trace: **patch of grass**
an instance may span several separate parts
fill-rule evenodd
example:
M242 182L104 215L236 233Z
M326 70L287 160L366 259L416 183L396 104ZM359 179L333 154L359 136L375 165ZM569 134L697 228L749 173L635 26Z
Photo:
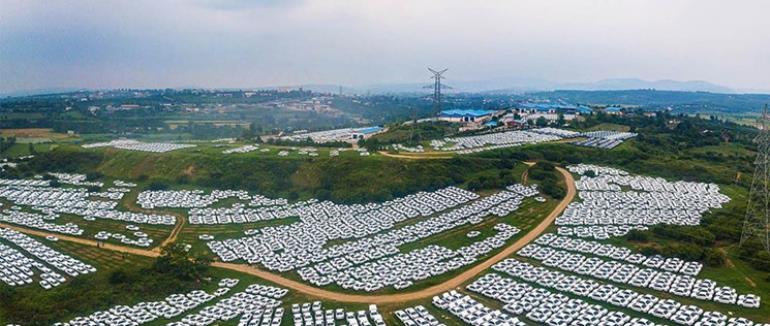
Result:
M601 123L597 125L596 125L587 129L590 131L597 131L606 130L622 132L627 132L631 130L630 126L621 124L611 123Z

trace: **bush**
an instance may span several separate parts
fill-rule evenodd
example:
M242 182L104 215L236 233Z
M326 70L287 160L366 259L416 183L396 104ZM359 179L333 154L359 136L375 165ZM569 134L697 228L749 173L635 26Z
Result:
M750 261L752 266L757 269L766 272L770 272L770 252L764 250L760 250L762 251L757 252L754 256Z
M566 196L566 191L555 183L556 182L547 181L542 183L541 184L541 190L546 194L553 198L560 199L564 198L565 194Z
M91 181L93 181L99 179L103 177L103 174L99 172L95 171L94 171L86 174L86 180Z
M148 190L157 191L163 190L167 190L169 187L169 185L163 182L159 181L152 181L148 186Z
M647 256L660 255L661 253L659 249L655 247L649 246L645 246L647 247L643 247L640 249L640 253Z
M676 243L671 245L664 247L663 252L665 256L671 256L678 257L685 260L693 260L691 261L699 260L703 257L704 253L704 249L697 245L689 243Z
M705 228L701 226L683 226L659 225L652 228L652 232L658 237L686 242L703 246L708 245L713 245L716 239L715 235Z
M130 279L130 277L126 271L120 270L116 270L110 274L109 281L109 283L114 285L118 284L122 284L128 282Z
M714 267L719 267L723 266L726 260L726 257L722 251L711 248L707 248L704 253L704 261L707 266Z
M626 239L630 241L643 242L649 242L649 235L646 231L638 230L632 230L626 235Z

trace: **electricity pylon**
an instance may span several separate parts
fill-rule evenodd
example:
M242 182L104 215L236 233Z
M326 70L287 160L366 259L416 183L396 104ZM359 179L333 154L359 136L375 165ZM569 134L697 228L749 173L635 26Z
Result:
M753 175L753 179L749 195L747 201L747 207L740 242L740 246L753 238L758 238L765 250L770 251L770 138L770 132L767 127L770 127L767 104L765 106L763 113L760 119L759 132L754 140L757 144L757 154L754 162L755 168Z
M433 74L432 78L434 81L433 85L428 85L423 88L433 88L433 107L434 115L439 113L441 110L441 89L451 89L451 87L442 84L441 81L444 78L443 75L448 69L439 70L435 70L431 68L426 68Z

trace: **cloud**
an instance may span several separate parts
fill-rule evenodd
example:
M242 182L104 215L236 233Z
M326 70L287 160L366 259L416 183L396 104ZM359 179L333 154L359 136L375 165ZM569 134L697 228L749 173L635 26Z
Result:
M770 22L762 17L769 7L762 0L747 0L727 5L720 1L611 0L495 1L474 2L455 0L388 1L382 0L261 0L178 0L172 1L128 0L75 0L66 2L35 0L0 0L0 91L52 87L172 87L190 85L206 87L238 87L322 83L354 85L422 81L426 80L425 66L449 67L451 80L475 80L515 78L535 78L566 82L581 82L612 78L706 80L736 88L770 88L770 69Z
M268 7L287 7L299 5L302 1L300 0L192 0L193 4L206 8L218 10L232 10L236 11L240 10L261 9Z

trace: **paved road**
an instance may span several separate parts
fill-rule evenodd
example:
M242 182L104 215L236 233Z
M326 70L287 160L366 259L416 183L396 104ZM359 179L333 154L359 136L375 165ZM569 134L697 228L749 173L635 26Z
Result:
M404 302L427 298L456 288L488 269L493 265L511 255L541 235L563 211L573 199L576 193L573 176L563 168L556 167L558 171L564 176L567 187L567 193L563 200L557 205L543 221L521 238L495 255L443 283L420 290L411 292L378 295L352 294L336 292L314 287L304 283L292 280L275 273L266 271L250 265L219 262L213 262L212 266L231 270L253 275L298 292L325 299L342 302L367 303L383 304ZM41 236L53 235L64 241L69 241L86 245L96 246L96 241L13 226L0 223L0 226L14 229L26 233ZM135 248L111 244L103 244L104 249L152 257L159 256L159 251ZM182 224L178 224L171 236L175 237Z

